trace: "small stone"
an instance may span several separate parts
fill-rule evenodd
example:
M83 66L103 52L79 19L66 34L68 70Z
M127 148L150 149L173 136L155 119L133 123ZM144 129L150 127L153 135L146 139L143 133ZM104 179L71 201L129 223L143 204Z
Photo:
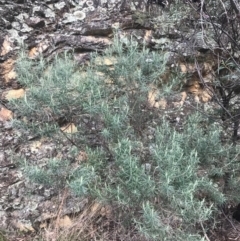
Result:
M55 18L55 14L52 10L48 8L48 10L47 8L44 12L46 17L49 18Z
M59 10L63 9L66 5L65 2L59 2L61 3L56 3L54 6Z
M152 137L154 136L150 135L149 134L148 139L152 140L154 138Z
M76 20L82 20L86 17L86 13L85 13L82 11L77 11L72 14L78 19Z

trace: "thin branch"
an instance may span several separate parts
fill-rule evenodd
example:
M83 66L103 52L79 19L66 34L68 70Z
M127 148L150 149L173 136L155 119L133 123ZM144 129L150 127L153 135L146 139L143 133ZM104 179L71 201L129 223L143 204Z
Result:
M200 224L204 234L204 238L205 237L207 241L211 241L210 240L207 235L204 227L203 226L202 222L200 222Z

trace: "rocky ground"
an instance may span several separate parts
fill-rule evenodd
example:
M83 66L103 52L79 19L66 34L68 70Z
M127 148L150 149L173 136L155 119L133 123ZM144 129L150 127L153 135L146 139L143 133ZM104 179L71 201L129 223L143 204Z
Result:
M173 28L167 33L162 29L147 21L140 13L136 15L134 11L138 10L147 11L146 3L140 0L137 4L119 0L112 1L96 0L90 1L82 0L56 1L52 0L44 1L22 0L15 1L7 0L0 0L0 90L1 101L0 122L0 241L2 232L9 240L30 240L39 235L39 230L48 230L43 240L53 240L62 227L71 229L76 228L76 223L82 227L78 227L83 233L84 240L93 240L96 229L103 240L117 240L117 235L114 230L122 230L122 240L131 239L123 235L124 231L120 224L114 223L111 216L112 210L88 199L80 199L72 195L68 189L64 189L61 193L57 190L32 183L23 175L22 165L25 159L36 165L44 165L47 159L53 157L59 157L71 160L71 167L85 160L86 156L83 149L76 155L72 155L73 144L67 139L64 141L52 138L39 139L29 135L27 143L23 142L22 135L18 130L12 127L12 118L15 114L6 106L7 100L24 97L24 91L18 83L14 67L17 57L17 52L23 42L30 58L35 58L41 53L46 59L50 60L57 54L67 50L73 51L75 59L79 65L84 64L90 58L90 53L96 51L100 53L112 43L114 31L118 30L119 36L123 39L133 34L139 42L145 41L149 47L154 48L164 47L166 43L173 49L180 46L187 51L186 44L180 43L181 39L180 33ZM149 102L151 106L168 113L172 123L181 127L184 117L193 111L197 105L203 108L214 108L218 106L212 102L209 92L201 88L199 81L193 78L189 81L185 92L175 94L167 99L155 101L154 92L149 93ZM213 240L232 240L228 233L239 232L234 220L229 216L223 218L228 224L223 223L221 239L212 232ZM177 61L173 53L169 65L169 67L177 63L183 73L194 72L191 65ZM212 63L211 57L206 56L206 60L203 64L204 78L211 80ZM91 128L92 122L86 118L78 121L86 124L86 128ZM147 138L151 138L151 128L144 133ZM155 6L158 11L162 11L159 6ZM108 237L111 232L112 238Z

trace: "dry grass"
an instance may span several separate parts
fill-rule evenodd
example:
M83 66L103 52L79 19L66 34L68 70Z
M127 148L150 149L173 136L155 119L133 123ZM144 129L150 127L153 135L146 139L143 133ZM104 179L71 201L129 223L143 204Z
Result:
M107 241L121 241L125 240L132 241L147 241L145 238L140 236L137 232L134 227L130 228L126 228L122 223L114 218L114 212L117 210L113 210L110 206L102 204L94 200L88 203L82 212L71 216L63 215L63 206L67 196L67 189L63 193L61 202L58 209L57 218L53 219L47 224L43 224L39 234L35 237L34 241L88 241L92 240Z

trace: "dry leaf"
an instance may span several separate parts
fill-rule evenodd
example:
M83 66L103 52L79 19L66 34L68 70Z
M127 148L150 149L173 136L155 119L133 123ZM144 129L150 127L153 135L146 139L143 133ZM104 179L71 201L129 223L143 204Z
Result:
M10 90L3 93L3 97L8 100L21 98L24 97L25 93L25 90L23 89L20 89L16 90Z
M15 60L14 60L10 58L8 59L1 64L0 65L1 71L1 75L4 75L8 73L12 70L13 70L15 62Z
M208 73L212 71L213 65L213 60L211 63L205 62L203 63L202 70L204 70L205 73Z
M13 114L12 111L9 110L3 107L2 107L0 111L0 121L7 121L12 119L13 118Z
M187 97L187 93L184 91L185 92L181 92L181 97L182 97L180 102L180 106L184 106L183 105Z
M181 72L186 73L191 73L195 72L196 69L195 64L189 64L191 63L186 64L188 63L184 64L186 63L182 63L179 65L180 67Z
M182 92L181 93L181 101L179 102L173 102L174 107L178 107L176 108L182 107L187 97L187 95L186 91Z
M215 79L215 77L213 73L209 73L203 77L204 84L205 83L213 82Z
M80 151L79 154L76 159L78 162L82 162L87 160L87 153L83 151Z
M48 40L46 40L38 44L38 46L34 47L29 51L28 55L29 57L34 59L35 58L37 57L46 50L49 46Z
M163 98L162 98L158 101L156 101L155 106L156 108L165 109L166 109L167 103L167 101Z
M36 47L32 47L34 48L31 48L28 54L29 57L32 58L36 57L38 54L37 48Z
M152 37L152 30L146 30L145 34L144 39L145 42L149 43Z
M194 100L196 103L200 103L199 95L198 97L197 94L194 98Z
M187 91L193 94L197 95L202 91L200 86L197 82L196 84L192 85L187 88Z
M30 232L28 231L33 232L35 232L34 228L33 228L31 223L29 222L30 223L26 223L19 221L15 222L17 221L14 221L13 225L17 228L22 232Z
M97 57L95 60L95 64L98 65L104 65L111 66L115 64L116 64L117 61L116 58L112 57L106 58L108 57Z
M110 217L112 213L112 209L110 205L105 205L105 206L101 208L100 213L101 215L105 217L110 218Z
M112 43L111 39L110 41L109 38L105 37L101 37L87 36L82 36L81 39L82 43L89 43L98 44L107 45L111 45Z
M211 100L212 98L212 93L208 90L203 90L201 96L201 98L203 102L207 102Z
M2 47L0 50L1 50L0 55L1 56L5 55L11 51L12 49L11 45L8 39L9 38L5 38L3 42Z
M95 213L100 210L100 208L103 206L99 203L94 203L91 207L91 213Z
M40 229L44 229L47 228L48 225L46 221L42 223L40 223L39 227Z
M76 126L72 123L70 123L66 125L62 127L61 126L61 130L65 133L72 134L77 132L78 131Z
M163 109L166 109L167 103L167 101L163 98L162 98L159 100L157 100L158 95L158 91L155 87L154 89L150 90L148 94L148 102L151 108L152 107Z
M62 227L70 227L72 224L72 220L70 219L68 215L63 216L65 217L60 218L59 222L59 226Z
M35 141L31 143L30 148L31 152L35 152L38 151L42 144L42 142L40 141Z
M4 78L6 82L10 82L11 80L16 79L17 75L15 71L15 70L12 69L11 71L4 75Z
M15 73L14 68L15 60L11 59L9 59L5 61L1 64L0 65L1 72L0 74L3 78L5 81L6 82L10 82L11 80L16 78L16 71Z
M197 67L195 63L180 63L179 66L182 73L195 73L193 72L197 71ZM199 67L201 70L201 72L203 75L212 71L212 64L205 62L198 65L200 65Z
M148 102L150 106L151 107L155 107L156 99L155 101L157 94L157 93L156 89L153 89L149 91L148 96Z

